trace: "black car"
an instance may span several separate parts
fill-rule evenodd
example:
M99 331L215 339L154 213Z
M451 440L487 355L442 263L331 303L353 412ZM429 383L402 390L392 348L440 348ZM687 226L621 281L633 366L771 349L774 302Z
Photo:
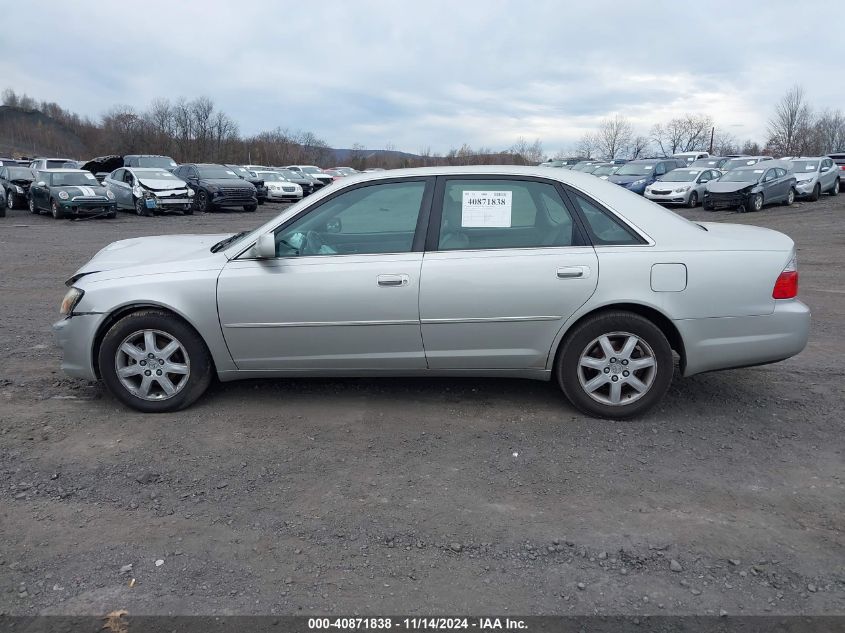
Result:
M28 198L30 211L34 214L38 214L42 211L49 211L55 219L59 219L70 216L93 215L114 218L116 214L116 198L100 184L90 172L76 169L37 170L35 180L30 188Z
M252 212L257 209L258 202L256 188L250 183L242 179L229 167L219 164L182 164L172 172L186 182L195 192L194 200L197 210L204 212L208 212L221 208L228 208L241 207L246 211Z
M174 159L168 156L160 155L125 155L123 158L123 164L118 166L130 167L153 168L161 168L172 172L176 169L177 165Z
M251 183L256 189L258 204L261 205L265 203L268 197L267 188L263 179L254 172L242 166L229 164L224 166L231 168L238 176Z
M321 184L316 182L315 179L305 176L297 172L284 168L273 168L273 170L280 174L287 181L300 185L303 191L303 197L306 197L322 186Z
M26 199L31 185L35 178L35 172L27 167L19 166L3 166L0 170L0 188L5 194L5 206L9 209L13 209L26 206Z

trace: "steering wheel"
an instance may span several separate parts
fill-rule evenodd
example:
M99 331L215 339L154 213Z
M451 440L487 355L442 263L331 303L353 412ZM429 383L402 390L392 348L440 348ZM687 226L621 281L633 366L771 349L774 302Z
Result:
M313 230L308 230L305 235L300 249L301 255L314 255L319 254L321 247L325 244L319 233Z

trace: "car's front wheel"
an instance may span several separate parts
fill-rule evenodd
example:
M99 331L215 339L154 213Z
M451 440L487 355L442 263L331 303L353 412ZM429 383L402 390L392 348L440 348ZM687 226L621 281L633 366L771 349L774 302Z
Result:
M247 212L255 212L257 209L257 205L253 204L249 204L251 205L244 205L243 209Z
M212 206L209 199L208 194L204 191L200 191L197 195L196 199L197 209L202 213L207 213L212 210Z
M29 196L28 203L29 209L32 214L36 214L37 215L40 213L38 208L33 198Z
M690 195L688 200L687 203L688 208L695 208L698 204L698 196L697 192L693 191Z
M51 214L54 219L60 219L64 218L64 212L61 208L56 200L51 200Z
M205 392L212 379L212 361L204 341L189 325L173 315L163 311L150 309L132 313L122 318L111 327L103 338L98 357L101 376L108 390L126 405L143 412L167 412L179 410L189 405Z
M12 191L8 191L6 195L6 205L9 210L15 209L17 205L17 194Z
M819 199L821 192L821 185L817 182L813 190L811 195L809 198L809 200L814 202L819 200Z
M558 383L566 396L575 407L589 415L602 418L623 419L638 415L649 409L662 399L671 382L673 373L673 359L670 345L664 333L648 319L630 312L612 311L590 317L579 324L569 333L557 357L555 371Z

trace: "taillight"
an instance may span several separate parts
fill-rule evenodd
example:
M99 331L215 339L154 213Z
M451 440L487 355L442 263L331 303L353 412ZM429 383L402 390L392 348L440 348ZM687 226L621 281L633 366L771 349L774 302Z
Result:
M787 299L796 298L798 291L798 269L796 256L793 255L790 261L780 274L775 283L772 295L774 299Z

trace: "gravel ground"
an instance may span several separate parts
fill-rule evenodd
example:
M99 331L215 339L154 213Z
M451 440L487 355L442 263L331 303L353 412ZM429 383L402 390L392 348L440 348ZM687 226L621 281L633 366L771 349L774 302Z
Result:
M512 380L381 379L248 381L215 386L192 409L176 414L145 416L123 408L97 385L63 377L51 334L65 278L104 245L119 238L161 233L222 232L246 228L280 210L268 204L257 212L145 218L122 214L116 220L58 221L16 210L0 222L0 500L0 614L100 614L123 608L134 614L492 613L509 614L845 614L845 460L843 454L845 243L842 232L845 196L744 215L683 211L690 218L758 224L787 232L800 246L801 296L813 309L812 341L801 355L779 364L676 379L662 406L643 419L625 423L591 420L572 409L552 384Z

